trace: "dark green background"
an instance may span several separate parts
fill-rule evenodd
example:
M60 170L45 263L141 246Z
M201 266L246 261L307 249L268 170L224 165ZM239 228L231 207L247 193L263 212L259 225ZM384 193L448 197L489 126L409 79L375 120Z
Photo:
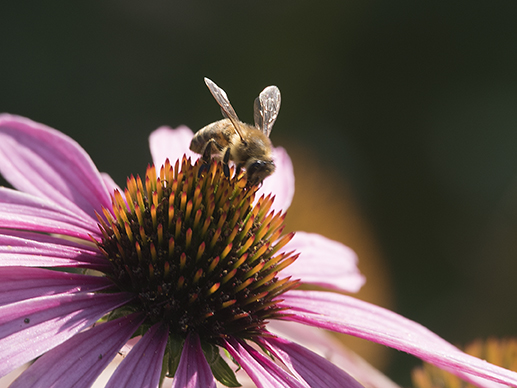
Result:
M303 0L229 1L121 1L3 2L0 6L0 110L23 115L56 128L74 137L92 156L101 171L108 171L121 185L129 173L142 173L150 160L146 137L156 126L185 124L195 129L219 118L219 111L203 83L202 76L209 76L226 90L242 120L252 121L252 100L265 85L277 84L282 92L282 110L271 139L282 146L304 145L315 149L324 165L332 165L348 181L367 220L372 226L391 270L398 312L420 322L454 343L463 343L476 337L514 335L517 327L516 234L517 222L517 2L512 1L307 1ZM400 383L409 385L408 370L414 360L394 351L391 366L386 372Z

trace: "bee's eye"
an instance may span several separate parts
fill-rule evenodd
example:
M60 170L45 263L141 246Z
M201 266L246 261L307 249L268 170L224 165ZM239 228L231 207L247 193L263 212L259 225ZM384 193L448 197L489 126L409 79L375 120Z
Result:
M274 163L271 161L256 160L248 166L246 170L249 183L253 185L261 183L265 178L272 174L275 169Z
M264 161L259 161L256 161L249 165L247 172L250 175L254 175L265 168L267 163Z

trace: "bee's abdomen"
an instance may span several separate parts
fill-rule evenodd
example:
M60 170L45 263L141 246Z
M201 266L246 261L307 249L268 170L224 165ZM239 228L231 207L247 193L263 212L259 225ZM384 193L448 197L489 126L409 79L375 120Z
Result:
M189 147L191 151L198 153L202 153L206 144L210 137L204 135L206 134L201 132L206 128L203 128L195 134L195 135L192 139Z
M215 140L215 144L220 151L229 144L231 132L230 128L231 124L229 120L224 119L208 125L200 129L194 136L191 141L190 146L190 150L197 153L202 154L206 145L211 139Z

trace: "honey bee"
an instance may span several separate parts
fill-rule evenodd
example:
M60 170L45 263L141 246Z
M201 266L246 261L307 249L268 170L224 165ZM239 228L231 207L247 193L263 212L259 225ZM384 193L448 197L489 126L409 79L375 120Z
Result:
M200 129L193 138L190 144L191 151L201 154L205 163L209 163L212 157L222 161L224 174L229 177L228 161L233 161L236 166L236 176L240 175L241 169L245 170L248 185L258 185L267 177L275 171L275 166L272 156L272 145L269 136L279 111L281 98L279 89L275 86L267 86L254 101L254 126L241 122L230 103L225 91L208 78L203 78L213 96L219 105L225 118L210 124Z

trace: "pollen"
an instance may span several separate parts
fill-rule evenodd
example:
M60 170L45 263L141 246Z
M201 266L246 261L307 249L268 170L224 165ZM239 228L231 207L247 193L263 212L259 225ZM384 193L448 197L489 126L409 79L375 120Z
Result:
M112 266L108 275L120 290L134 293L138 296L128 310L146 312L148 326L160 321L168 323L170 334L185 337L188 332L194 331L203 339L216 343L218 339L234 336L250 340L262 334L267 320L281 316L283 312L274 301L282 293L297 286L299 282L280 277L279 272L298 257L295 253L277 253L294 235L283 234L285 214L270 211L273 199L270 194L255 201L257 186L247 185L242 174L236 178L232 167L230 177L226 177L222 163L214 161L206 168L200 160L193 163L185 157L172 166L168 159L158 172L154 166L149 166L143 180L133 176L129 177L123 194L117 191L113 195L111 212L104 208L103 214L98 216L103 239L97 244Z

